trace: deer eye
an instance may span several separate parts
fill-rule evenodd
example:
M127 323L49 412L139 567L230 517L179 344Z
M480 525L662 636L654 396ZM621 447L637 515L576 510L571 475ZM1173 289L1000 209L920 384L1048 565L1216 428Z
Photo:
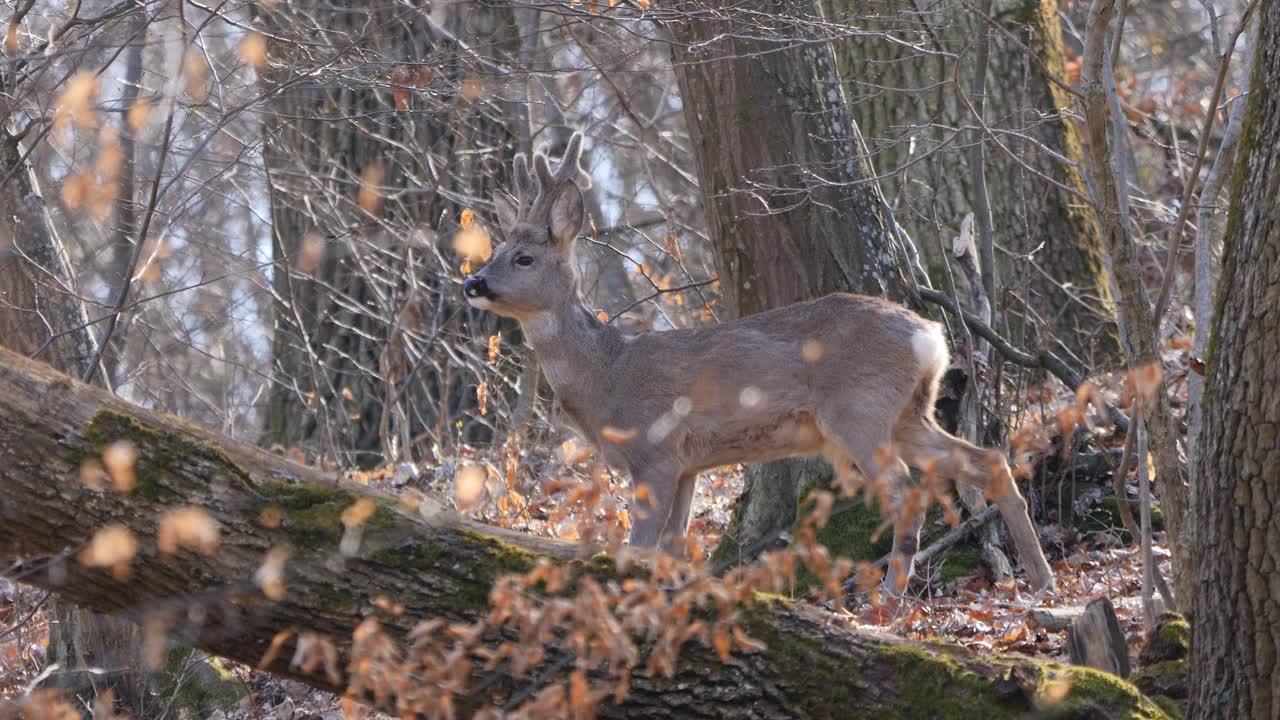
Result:
M520 266L527 267L533 265L533 257L526 255L522 255L515 258L515 264Z

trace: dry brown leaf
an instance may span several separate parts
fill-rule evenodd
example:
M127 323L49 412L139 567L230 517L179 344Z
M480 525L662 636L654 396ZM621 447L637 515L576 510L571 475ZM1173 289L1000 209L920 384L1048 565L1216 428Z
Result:
M209 90L208 79L208 65L203 55L194 49L187 53L184 64L184 71L186 83L186 93L193 100L199 102L204 101L208 96Z
M802 359L808 363L813 363L819 361L823 356L826 351L821 341L810 339L803 342L801 350Z
M1054 678L1045 683L1042 690L1042 696L1046 703L1051 704L1056 704L1062 702L1070 693L1072 685L1069 678Z
M6 53L11 56L16 54L20 49L20 41L19 26L15 23L10 23L7 28L4 39L4 49Z
M482 467L475 465L467 465L458 469L454 481L454 498L459 509L464 512L474 509L479 506L484 494L487 474Z
M344 526L348 528L363 526L375 513L377 509L376 503L371 499L367 497L360 497L350 506L345 509L341 516L341 521Z
M219 544L220 532L218 524L204 509L193 506L187 506L166 511L161 518L157 532L157 546L163 554L174 554L181 548L188 548L210 557L215 553Z
M730 635L724 626L718 625L713 632L713 643L721 661L726 663L730 661L731 657L731 646Z
M127 440L120 440L109 444L102 452L102 462L112 480L113 488L118 494L128 494L136 484L135 468L138 456L135 446Z
M624 429L606 425L601 430L601 436L607 441L616 444L626 444L633 440L638 434L638 429L633 427Z
M314 232L308 232L303 237L299 247L296 264L297 271L310 275L315 273L324 257L325 247L324 237Z
M63 205L70 210L77 210L84 206L91 197L95 180L92 174L86 171L81 171L67 176L62 182L60 193Z
M278 631L273 638L268 649L257 665L257 669L262 670L266 670L275 660L278 656L284 645L295 633L292 629Z
M80 470L80 481L82 485L92 490L100 492L105 490L110 479L102 465L97 459L92 458L88 458L81 463Z
M82 129L92 128L95 122L94 103L97 97L99 86L98 78L93 72L79 71L69 79L55 102L55 110L53 120L54 130L61 132L72 124Z
M383 198L382 188L381 187L385 173L384 167L379 163L371 163L362 170L358 195L358 203L360 207L370 214L376 214L381 206Z
M149 122L154 106L151 100L144 98L138 98L129 109L126 115L126 121L132 132L136 134L142 131Z
M287 546L277 546L269 550L254 576L255 581L266 597L277 602L283 599L285 595L285 566L292 552Z
M79 562L88 567L110 568L115 579L123 581L128 578L130 571L130 564L137 552L138 544L133 532L122 524L111 524L97 530L89 544L79 555Z
M454 252L468 263L482 263L488 261L492 256L492 244L490 236L483 226L478 223L472 221L465 225L454 235L452 243ZM468 267L463 273L470 272ZM464 211L464 217L470 211Z
M268 50L267 39L259 32L248 32L238 46L238 55L248 65L255 70L261 70L266 67Z

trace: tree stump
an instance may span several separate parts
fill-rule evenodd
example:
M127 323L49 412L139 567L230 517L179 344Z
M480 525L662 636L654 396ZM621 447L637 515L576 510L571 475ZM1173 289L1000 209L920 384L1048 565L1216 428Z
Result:
M1128 677L1131 669L1124 635L1120 628L1113 604L1107 597L1099 597L1089 602L1081 615L1068 629L1068 640L1071 664L1084 665L1123 677Z

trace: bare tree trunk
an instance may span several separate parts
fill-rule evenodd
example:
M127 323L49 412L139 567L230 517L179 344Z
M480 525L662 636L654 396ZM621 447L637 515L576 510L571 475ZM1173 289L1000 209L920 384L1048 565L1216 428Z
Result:
M983 196L989 200L1000 285L990 299L999 316L1006 310L1014 317L1035 317L1028 330L1042 322L1064 347L1088 364L1109 359L1118 352L1111 299L1097 226L1082 200L1086 189L1077 164L1083 159L1079 134L1059 111L1070 105L1070 97L1048 78L1065 78L1063 41L1057 0L996 0L988 11L1010 35L989 26L987 19L959 4L948 4L941 11L911 0L821 0L826 18L886 37L855 35L834 41L837 63L855 121L867 141L870 160L879 175L893 175L881 181L898 217L924 255L935 286L945 286L946 247L968 212L979 210ZM988 33L989 51L981 97L967 91L976 63L971 46L980 33ZM986 193L976 186L972 154L964 147L984 143ZM1026 287L1030 310L1005 299L1023 295ZM940 52L962 53L953 60Z
M673 56L695 157L705 214L716 250L721 293L731 314L742 316L839 291L876 295L899 294L901 285L894 274L895 247L871 187L860 183L867 175L828 44L796 43L804 20L818 17L813 0L752 0L748 8L716 0L686 0L677 6L687 16L672 24ZM793 524L799 485L822 480L831 473L827 464L791 460L750 467L747 492L739 515L752 520L739 531L727 534L717 556L729 559ZM767 16L777 27L736 28L736 24Z
M1215 305L1198 458L1200 484L1196 494L1196 551L1200 558L1195 586L1198 595L1193 625L1190 718L1274 719L1280 715L1280 593L1276 593L1277 559L1280 555L1280 524L1277 520L1277 459L1280 452L1280 407L1275 389L1280 383L1280 282L1280 140L1280 22L1280 1L1264 0L1258 8L1254 67L1233 182L1220 285Z
M1195 317L1193 356L1202 360L1208 352L1217 277L1221 269L1215 260L1221 245L1221 226L1216 217L1226 211L1217 204L1235 165L1236 152L1247 104L1245 98L1237 98L1230 110L1228 122L1217 154L1200 193L1200 206L1197 211L1194 265L1195 281L1194 313ZM1194 370L1188 375L1187 428L1187 449L1189 476L1193 497L1200 484L1197 458L1199 454L1198 444L1203 422L1203 396L1206 378ZM1247 57L1242 68L1244 77L1249 77L1257 34L1255 24L1250 26Z
M150 21L144 13L138 13L129 30L130 43L127 50L123 92L120 101L121 110L120 137L121 162L118 195L115 205L114 230L111 234L110 259L107 275L112 299L122 291L133 268L131 267L135 242L141 242L138 232L137 207L135 200L136 142L134 129L128 119L138 99L142 76L143 58ZM123 384L124 379L119 374L123 365L129 326L129 322L117 325L111 337L111 346L102 352L103 372L113 385Z
M1160 356L1152 303L1143 284L1136 244L1132 235L1124 157L1127 145L1127 128L1108 122L1108 118L1122 118L1110 62L1109 31L1115 0L1095 0L1089 12L1085 50L1082 60L1083 108L1086 132L1086 164L1094 204L1105 245L1107 266L1117 302L1119 332L1129 367L1135 372L1152 365L1159 366ZM1189 523L1186 471L1177 449L1180 434L1172 416L1165 382L1161 378L1152 390L1152 403L1143 413L1156 470L1162 504L1174 565L1174 581L1179 603L1186 605L1194 595L1196 544L1187 531L1194 529Z
M488 594L498 576L530 570L541 560L567 564L602 581L617 580L615 564L595 559L582 563L582 547L479 526L442 511L429 520L398 510L395 500L374 496L377 509L365 525L357 551L338 553L344 530L338 518L361 494L313 470L162 414L138 408L7 351L0 352L0 489L0 563L32 581L86 607L149 619L201 647L247 664L259 664L279 631L311 632L332 640L338 652L333 674L304 672L295 661L296 633L265 666L268 670L333 690L344 691L351 635L381 598L391 598L404 611L378 614L382 627L401 640L422 620L441 619L463 629L489 615ZM693 641L684 647L672 674L635 672L623 704L603 703L598 712L607 717L686 718L837 718L855 712L884 717L1046 717L1165 718L1163 713L1122 680L1101 680L1095 671L1013 656L985 659L946 645L913 643L885 635L849 633L819 610L763 598L738 612L742 628L768 647L721 662L713 650ZM469 680L453 697L460 716L536 692L565 677L573 665L555 642L530 672L516 674L506 661L489 668L477 658ZM70 481L81 461L115 439L128 439L138 448L137 486L132 494L101 493ZM190 505L204 509L221 528L222 543L211 556L186 550L166 557L156 547L156 519L167 510ZM122 523L138 539L137 553L125 580L75 561L74 555L107 523ZM295 548L285 573L286 598L269 601L251 580L267 552L284 543ZM263 526L262 510L275 506L284 513L283 523ZM383 686L382 707L391 708L404 685ZM492 651L505 637L495 630L476 642ZM1066 699L1047 700L1044 690L1070 688Z

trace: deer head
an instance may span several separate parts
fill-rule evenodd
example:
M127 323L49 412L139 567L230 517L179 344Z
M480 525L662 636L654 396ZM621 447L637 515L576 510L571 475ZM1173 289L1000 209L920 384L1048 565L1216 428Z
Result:
M505 240L488 264L464 283L464 295L473 307L520 319L553 309L570 299L576 299L578 283L573 255L574 243L584 224L583 200L579 184L586 175L578 168L582 145L582 134L575 132L554 172L544 151L534 153L532 167L523 153L516 156L514 162L514 197L498 192L493 200Z

